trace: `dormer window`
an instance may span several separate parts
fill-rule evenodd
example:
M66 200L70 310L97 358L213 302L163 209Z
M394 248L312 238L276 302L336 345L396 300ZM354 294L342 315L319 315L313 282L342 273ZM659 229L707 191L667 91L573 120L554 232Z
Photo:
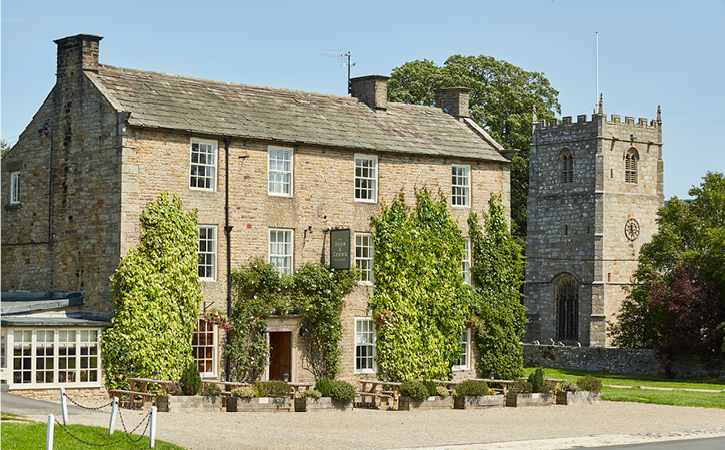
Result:
M571 153L568 149L564 149L561 153L561 184L573 184L573 157Z
M629 149L625 157L625 183L637 184L637 176L638 154L636 150L632 148L633 149Z

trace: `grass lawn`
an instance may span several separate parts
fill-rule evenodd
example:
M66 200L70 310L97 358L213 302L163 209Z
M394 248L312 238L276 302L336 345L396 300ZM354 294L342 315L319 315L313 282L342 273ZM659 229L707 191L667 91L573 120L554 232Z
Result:
M615 374L603 372L591 372L579 370L544 368L546 378L563 379L574 381L588 374L601 378L605 385L653 387L679 389L710 389L722 392L668 391L630 388L611 388L605 386L602 390L602 400L625 401L682 406L693 406L717 408L725 408L725 379L672 378L644 375L637 375ZM524 368L527 377L536 368Z
M24 417L2 413L2 427L1 446L3 450L32 450L45 448L46 443L47 423L30 422L16 423L7 421L23 421ZM66 428L74 435L87 442L98 444L106 444L125 437L125 433L118 431L109 436L107 428L78 425L71 425ZM69 450L86 450L93 447L79 442L65 432L56 424L54 430L54 448ZM138 442L132 442L128 438L108 448L116 449L149 449L149 440L147 435ZM155 440L155 449L165 450L172 449L184 450L183 448L161 441ZM140 436L135 434L128 437L138 441Z

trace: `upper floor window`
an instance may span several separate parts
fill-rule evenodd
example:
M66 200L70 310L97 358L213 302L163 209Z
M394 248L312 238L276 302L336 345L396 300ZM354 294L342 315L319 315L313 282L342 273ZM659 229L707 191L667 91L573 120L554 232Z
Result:
M370 318L355 318L355 373L375 373L375 329L373 320Z
M362 284L373 284L373 265L374 249L372 239L372 235L369 233L355 233L355 262L356 266L360 271L360 275L359 282Z
M199 260L198 267L198 274L200 279L213 281L215 278L215 269L216 237L216 227L212 226L203 226L199 226L198 250L197 252Z
M268 151L268 194L278 196L292 196L293 168L293 149L289 148L273 146L269 146Z
M471 285L471 271L470 273L471 265L471 242L470 238L464 238L464 250L462 260L462 276L464 284Z
M211 190L215 190L216 186L216 164L217 142L215 141L192 138L191 141L190 174L190 188L194 189Z
M20 171L15 171L10 173L10 181L11 179L10 188L10 204L20 204Z
M573 157L571 153L567 148L561 152L561 184L569 184L573 183L573 178L574 174L573 167Z
M281 274L288 274L292 273L293 253L293 230L289 229L270 229L269 236L269 261L276 269Z
M360 201L373 203L377 202L377 192L378 172L377 170L378 160L377 156L371 155L360 155L356 154L354 158L355 160L355 200Z
M637 184L637 171L638 155L636 149L629 149L625 157L625 182L630 183Z
M470 206L470 166L466 165L452 165L452 198L451 202L452 206Z

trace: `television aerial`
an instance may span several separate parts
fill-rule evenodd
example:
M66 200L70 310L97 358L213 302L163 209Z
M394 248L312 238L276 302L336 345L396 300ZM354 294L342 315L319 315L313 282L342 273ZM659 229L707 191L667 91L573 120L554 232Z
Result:
M341 51L328 51L322 50L322 56L330 56L335 57L342 58L342 62L339 65L343 67L347 67L348 75L348 94L352 93L351 87L350 76L351 78L350 71L351 66L355 66L355 62L351 62L351 52L349 51L345 52ZM343 61L345 57L347 57L347 61Z

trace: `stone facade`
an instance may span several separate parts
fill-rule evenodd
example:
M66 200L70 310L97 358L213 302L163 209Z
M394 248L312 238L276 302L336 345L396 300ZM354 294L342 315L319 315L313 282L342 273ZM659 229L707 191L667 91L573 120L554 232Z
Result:
M626 117L623 123L616 114L609 119L600 110L588 121L586 116L579 116L574 124L571 117L565 117L562 124L554 118L548 125L543 122L534 122L530 169L530 189L528 199L527 262L525 292L525 304L529 321L526 338L530 342L572 341L591 346L605 346L611 343L605 332L607 325L614 322L626 293L623 288L627 286L636 267L640 249L656 231L656 211L664 203L661 119L650 121Z
M329 262L329 230L339 226L355 232L372 232L370 217L376 215L400 193L413 200L415 189L425 188L451 196L451 164L470 166L470 206L450 208L465 235L470 212L485 213L490 195L500 196L507 210L510 202L509 160L501 156L503 149L467 118L467 111L452 111L386 102L387 77L373 76L353 80L353 98L215 82L106 66L98 63L98 36L81 35L58 40L58 82L15 146L2 161L2 245L2 291L84 291L85 304L52 312L56 314L91 313L111 317L114 306L109 280L122 256L139 244L141 228L139 218L144 207L165 192L178 195L188 210L197 209L200 225L216 228L212 279L203 281L204 306L227 312L227 262L233 270L257 256L268 260L270 228L293 229L293 268L309 262ZM342 379L354 377L355 318L371 316L368 302L374 286L362 284L347 298L343 312ZM270 146L290 148L293 155L291 196L268 195L268 151ZM190 189L190 153L195 138L216 143L212 189ZM280 317L269 320L269 332L290 333L291 381L311 380L303 355L304 338L298 334L300 318ZM355 154L377 157L377 190L374 202L355 201ZM8 171L21 170L21 204L8 205ZM467 90L446 92L445 103L467 103ZM223 371L218 333L216 337L213 376ZM171 105L166 108L143 96L133 83L141 83L148 95ZM226 114L235 114L235 129Z

